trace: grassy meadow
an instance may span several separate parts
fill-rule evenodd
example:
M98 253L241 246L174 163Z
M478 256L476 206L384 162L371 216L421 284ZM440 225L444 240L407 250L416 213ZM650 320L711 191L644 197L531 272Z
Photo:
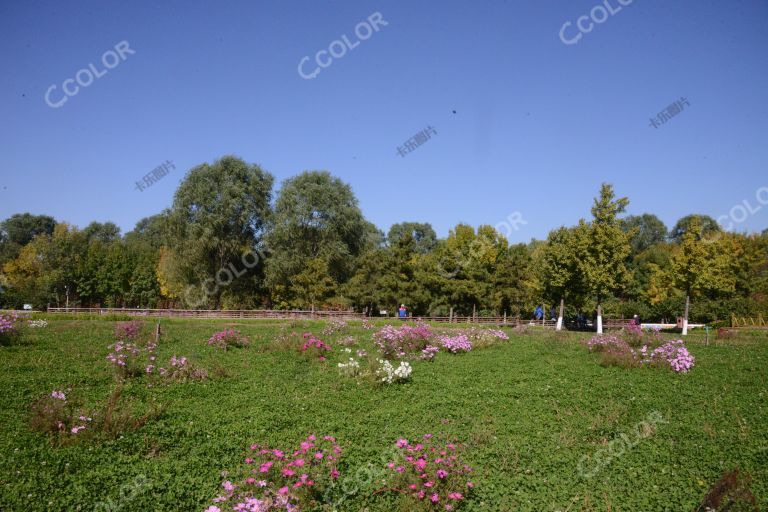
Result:
M768 508L768 334L704 343L701 332L691 336L687 344L697 363L687 375L663 369L603 367L583 343L590 334L505 330L511 339L460 354L439 353L434 361L414 361L411 382L389 385L341 376L336 364L344 359L337 340L350 336L373 356L372 332L356 322L331 335L321 335L324 322L161 320L162 336L156 353L160 362L181 355L209 372L209 380L153 385L145 376L126 380L121 398L139 414L155 405L163 410L134 431L58 444L30 427L31 404L53 390L63 389L87 406L101 406L117 383L106 357L114 340L114 320L49 318L46 328L27 329L20 342L0 348L0 510L134 510L203 511L211 504L228 472L241 465L250 444L293 447L310 433L335 436L344 451L339 467L342 476L359 475L335 495L337 510L409 511L408 502L377 480L361 476L367 469L383 467L382 455L400 438L416 439L425 434L444 434L463 442L475 487L459 510L520 511L693 511L724 472L735 468L749 475L761 511ZM279 341L292 331L313 333L334 347L327 361L308 360L292 344ZM224 351L206 344L213 332L232 326L250 338L251 346ZM630 449L606 458L608 443L639 430L644 434ZM145 331L152 332L155 323L145 322Z

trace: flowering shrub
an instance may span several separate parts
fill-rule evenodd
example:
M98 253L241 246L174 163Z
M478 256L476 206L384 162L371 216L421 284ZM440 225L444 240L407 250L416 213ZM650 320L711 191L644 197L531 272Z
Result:
M633 348L628 341L617 335L596 335L587 342L590 351L601 353L603 366L613 365L625 367L634 367L647 365L662 366L668 367L679 373L686 373L694 366L695 358L689 353L682 340L668 341L654 348L654 344L646 340L639 349Z
M412 368L408 362L401 361L396 369L389 360L378 359L379 366L380 365L376 372L377 377L379 377L380 381L389 384L406 382L410 379L412 372Z
M460 459L460 446L451 442L444 444L436 440L432 434L426 434L420 442L413 444L405 439L399 439L395 445L401 451L402 457L388 463L387 467L391 472L390 487L405 493L425 508L439 508L449 511L454 510L464 501L475 485L467 477L473 470Z
M121 322L117 322L115 328L115 337L118 341L129 342L135 342L138 338L141 332L142 324L141 322L134 320L135 321Z
M226 350L231 347L236 347L238 348L247 347L250 343L248 338L240 333L240 331L233 329L228 329L215 333L208 339L208 345Z
M487 331L488 335L504 341L508 341L509 337L504 331L500 330L488 329Z
M469 352L472 348L472 344L467 337L468 336L462 334L457 336L443 336L439 338L439 341L446 350L452 353Z
M45 320L39 319L41 320L31 320L27 322L27 325L31 328L45 328L48 326L48 322Z
M414 327L409 325L402 325L397 328L391 325L386 325L373 335L373 341L382 354L385 359L395 359L402 358L411 353L418 353L424 349L432 338L433 334L429 326L425 324L418 324Z
M689 353L682 340L670 341L655 349L650 356L650 361L666 361L673 370L679 373L686 373L694 366L695 358ZM647 350L645 346L642 348Z
M357 343L356 339L352 336L347 336L343 338L342 338L337 341L338 344L344 346L352 346L356 344L358 344Z
M15 312L13 312L6 314L0 314L0 345L5 344L10 344L10 343L18 340L21 336L19 315Z
M232 477L222 483L224 492L213 500L214 504L207 508L206 512L219 512L226 510L264 512L278 510L294 511L319 509L323 494L339 476L337 465L342 452L334 437L328 436L319 439L314 435L309 435L294 452L273 449L256 444L251 445L248 457L244 459L244 466L227 475Z
M343 375L349 377L355 377L361 374L360 364L359 361L349 356L348 362L339 362L338 364L339 372Z
M70 400L64 391L56 390L38 400L32 405L31 425L33 429L52 436L59 444L68 444L77 442L90 435L99 434L114 437L141 428L146 422L162 413L162 407L152 406L142 414L136 414L131 406L121 402L122 386L118 385L110 393L103 407L89 411Z
M111 351L105 358L113 364L118 377L123 378L140 375L144 367L143 360L143 351L138 345L129 342L119 341L108 347Z
M168 368L161 367L157 369L157 374L166 379L176 381L199 380L204 380L208 378L208 372L204 369L193 366L186 357L178 357L174 354L169 361ZM155 365L148 365L145 370L147 374L153 374L155 369Z
M421 352L422 353L421 358L423 360L430 361L434 360L435 355L440 351L439 347L431 345L427 345Z
M94 419L88 413L81 411L76 405L68 401L66 394L60 390L53 390L50 395L45 396L32 405L32 417L31 422L33 429L52 435L57 435L65 437L78 434L87 428L89 423Z
M331 319L327 324L322 331L322 335L328 336L336 332L344 330L348 326L347 322L341 319Z
M300 351L311 358L315 358L325 362L327 353L332 350L331 346L318 339L311 333L306 333L303 335L305 341L301 347Z

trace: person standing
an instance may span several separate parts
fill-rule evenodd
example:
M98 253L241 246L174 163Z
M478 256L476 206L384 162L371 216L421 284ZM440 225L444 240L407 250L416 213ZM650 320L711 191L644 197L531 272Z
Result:
M399 310L398 308L398 317L402 319L408 318L407 317L407 310L403 303L402 305L401 303Z

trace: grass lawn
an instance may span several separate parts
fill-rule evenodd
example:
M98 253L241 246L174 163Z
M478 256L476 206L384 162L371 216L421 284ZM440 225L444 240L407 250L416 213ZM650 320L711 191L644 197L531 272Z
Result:
M414 361L412 382L384 387L340 376L335 364L341 360L336 339L352 334L371 352L371 332L354 323L341 333L323 337L321 322L302 322L163 320L158 360L181 354L213 373L211 380L148 387L144 378L130 379L122 394L140 406L154 401L166 405L163 414L136 431L117 437L54 447L47 436L30 430L30 404L54 389L69 388L88 405L102 405L116 381L105 357L113 340L114 321L51 319L47 328L27 330L22 343L0 348L0 510L93 510L100 501L112 500L120 511L141 510L203 511L221 490L222 472L239 467L251 443L291 448L311 433L335 435L344 449L341 467L342 478L370 465L381 466L380 457L398 438L416 439L424 434L443 432L464 442L476 487L460 510L519 511L693 511L724 471L737 468L750 474L760 510L768 510L768 338L756 336L721 343L688 345L697 363L688 375L660 369L602 367L579 341L589 334L556 336L552 333L510 334L510 341L458 355L440 353L433 362ZM311 331L335 347L328 362L311 361L274 342L281 327L300 332ZM373 493L382 486L361 484L338 509L378 511L409 510L396 492ZM659 420L636 445L585 477L583 467L596 468L593 456L623 434L629 436L650 415ZM212 333L232 324L252 339L251 347L222 351L205 344ZM135 493L126 491L140 474L147 480ZM215 375L215 368L224 368L227 375Z

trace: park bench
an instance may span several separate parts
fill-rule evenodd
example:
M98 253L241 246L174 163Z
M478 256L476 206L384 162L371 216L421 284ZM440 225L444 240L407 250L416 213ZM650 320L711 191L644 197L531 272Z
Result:
M603 323L603 328L607 330L608 329L621 329L626 328L634 323L634 319L630 318L631 319L618 318L620 319L605 319Z

